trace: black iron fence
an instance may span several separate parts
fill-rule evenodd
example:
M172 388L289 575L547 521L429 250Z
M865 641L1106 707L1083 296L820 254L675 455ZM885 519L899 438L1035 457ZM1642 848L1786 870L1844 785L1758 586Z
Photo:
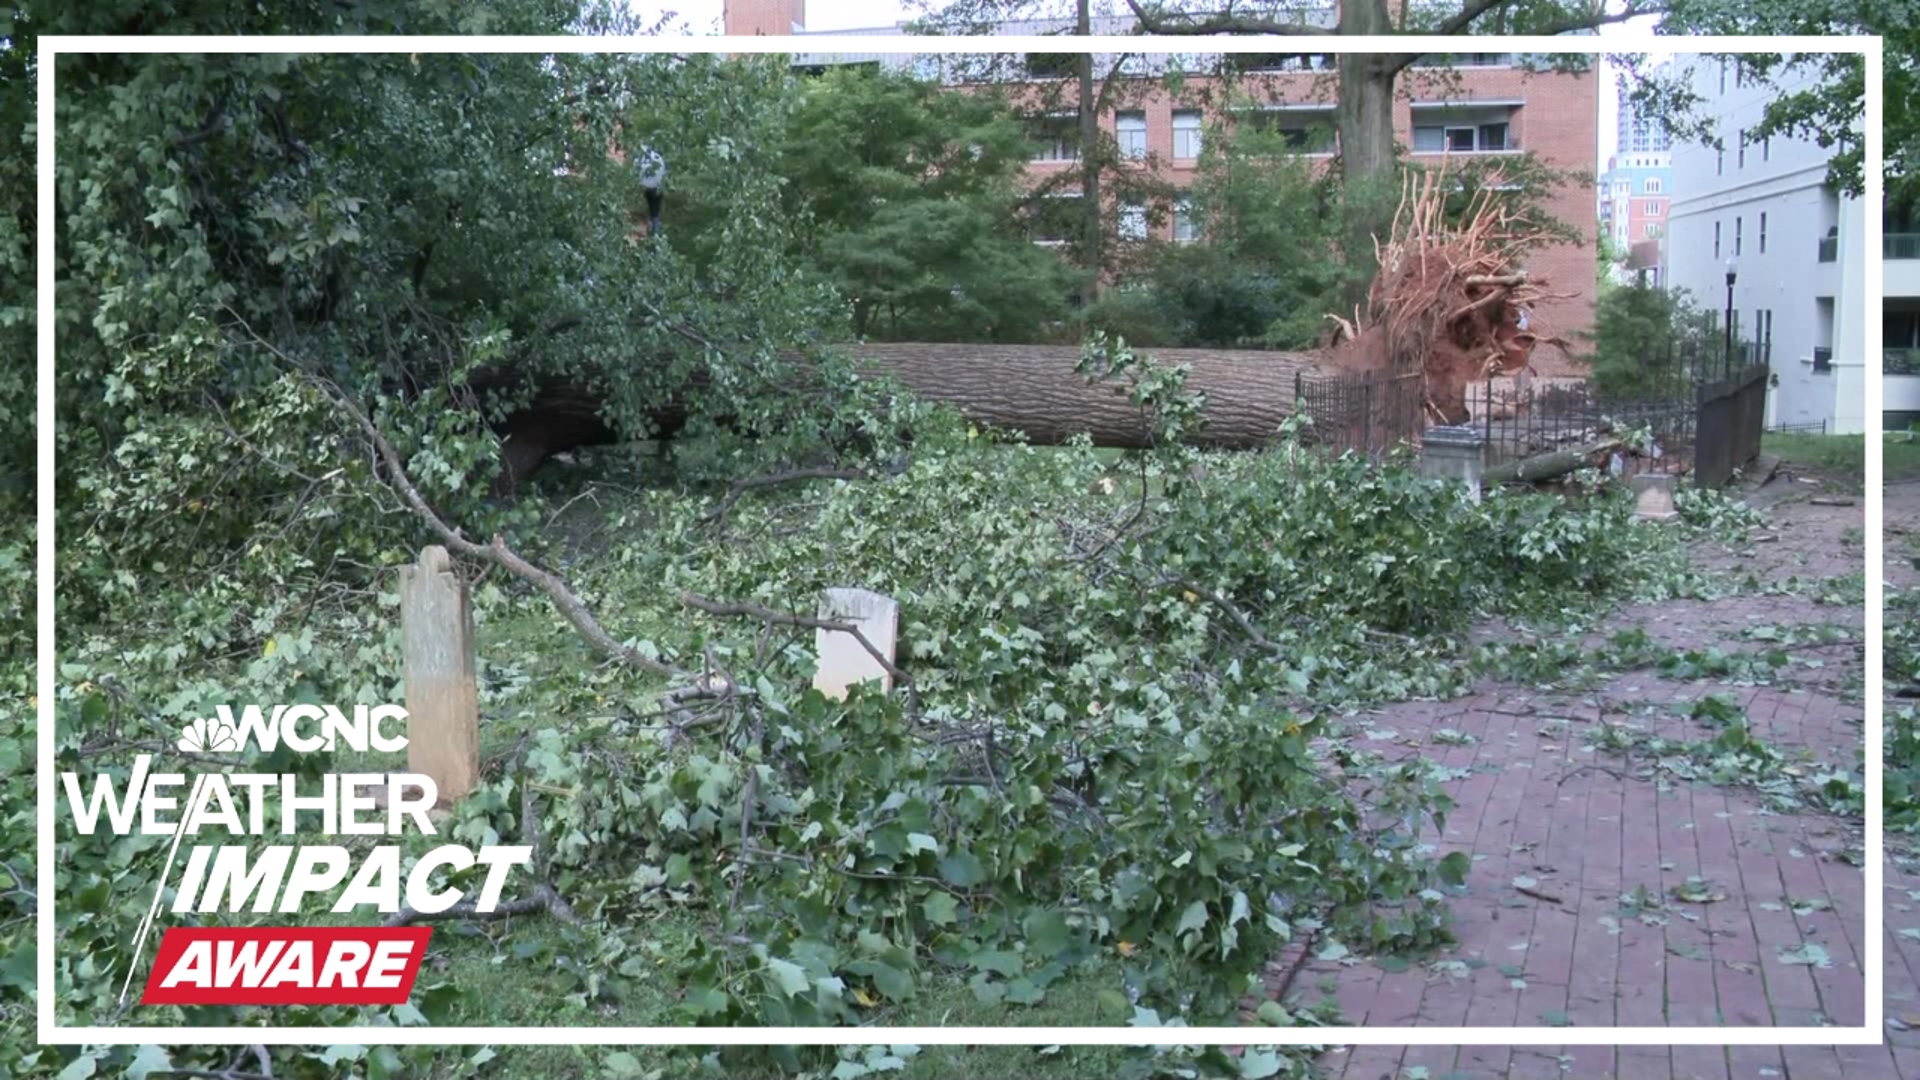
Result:
M1597 392L1588 381L1547 382L1536 379L1524 384L1489 381L1471 405L1486 443L1486 462L1489 467L1556 452L1586 448L1596 455L1604 453L1610 469L1623 475L1685 472L1693 463L1696 438L1696 402L1691 386L1660 388L1678 392L1610 397ZM1622 437L1645 430L1647 441L1638 447Z
M1769 350L1763 345L1739 344L1730 351L1716 341L1671 346L1634 379L1613 379L1611 392L1586 379L1490 379L1472 388L1467 398L1471 426L1484 438L1487 467L1567 450L1587 449L1616 474L1692 473L1701 485L1717 486L1758 453L1763 424ZM1307 438L1330 449L1356 451L1377 459L1404 443L1417 446L1429 423L1421 374L1299 372L1294 380L1298 408L1313 421Z
M1485 440L1488 467L1560 451L1587 449L1619 475L1693 473L1699 484L1716 487L1759 452L1770 349L1764 344L1736 343L1730 351L1721 341L1672 342L1633 377L1614 376L1603 383L1590 380L1488 380L1468 402Z
M1398 375L1328 372L1296 373L1295 386L1297 406L1312 422L1307 439L1337 451L1353 450L1377 460L1404 443L1415 444L1424 426L1425 383L1419 372Z
M1718 487L1729 481L1735 471L1759 455L1764 422L1765 400L1770 368L1762 362L1723 379L1701 384L1698 390L1698 438L1694 471L1696 483L1702 487Z

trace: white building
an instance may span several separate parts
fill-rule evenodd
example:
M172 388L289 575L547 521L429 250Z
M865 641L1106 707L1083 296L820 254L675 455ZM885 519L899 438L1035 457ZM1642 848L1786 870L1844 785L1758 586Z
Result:
M1859 200L1843 197L1825 184L1829 154L1810 142L1779 136L1763 141L1749 139L1769 101L1813 83L1814 73L1791 72L1768 82L1742 77L1735 58L1683 58L1703 113L1714 122L1724 149L1675 140L1672 151L1675 196L1670 206L1666 281L1709 311L1727 307L1727 263L1733 259L1736 275L1732 300L1739 337L1767 345L1775 379L1767 400L1768 426L1822 424L1829 432L1858 433L1867 429L1865 388L1872 369L1866 356L1864 210Z

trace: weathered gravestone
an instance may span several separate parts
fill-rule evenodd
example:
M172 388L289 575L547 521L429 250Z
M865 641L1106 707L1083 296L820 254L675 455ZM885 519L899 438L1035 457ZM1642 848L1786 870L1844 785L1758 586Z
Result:
M1471 426L1435 426L1428 429L1423 436L1419 464L1421 475L1431 478L1457 481L1466 487L1470 497L1475 503L1481 500L1485 467L1485 438Z
M1641 520L1660 522L1672 521L1678 517L1673 496L1673 476L1666 474L1643 474L1632 477L1632 486L1635 497L1635 517Z
M819 628L816 632L817 670L813 685L829 698L843 699L853 684L879 679L883 692L892 690L892 677L853 634ZM894 662L897 633L898 605L892 598L863 589L834 588L825 590L820 607L820 618L856 625L865 638L890 663Z
M422 550L419 562L402 568L401 601L405 679L405 705L409 715L408 770L433 778L441 804L450 804L467 794L479 780L478 713L473 626L468 592L444 547L430 545Z

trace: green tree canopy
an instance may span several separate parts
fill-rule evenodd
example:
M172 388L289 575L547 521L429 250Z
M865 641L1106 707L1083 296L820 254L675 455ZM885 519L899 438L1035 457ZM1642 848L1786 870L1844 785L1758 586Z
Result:
M854 332L882 340L1031 341L1048 333L1068 314L1068 300L1080 277L1058 255L1031 242L1024 212L1030 196L1022 181L1031 146L1019 115L997 96L961 92L902 73L853 68L836 70L803 82L783 133L778 169L785 182L783 206L808 226L796 236L796 253L808 256L835 282L852 308Z

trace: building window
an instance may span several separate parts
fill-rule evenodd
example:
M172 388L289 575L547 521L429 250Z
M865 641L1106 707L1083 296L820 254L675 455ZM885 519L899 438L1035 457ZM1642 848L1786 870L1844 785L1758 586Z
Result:
M1032 221L1030 235L1034 243L1044 246L1056 246L1064 244L1072 237L1081 233L1083 219L1079 212L1082 193L1077 191L1063 191L1046 195L1031 204Z
M1743 253L1743 218L1736 215L1733 242L1733 254L1736 258Z
M1080 157L1078 142L1077 118L1070 116L1050 116L1041 119L1036 126L1034 151L1032 161L1077 161Z
M1237 113L1236 122L1257 130L1278 135L1290 152L1305 154L1332 154L1336 151L1337 140L1332 109L1251 109Z
M1720 259L1722 243L1722 223L1715 221L1714 226L1713 255L1716 260Z
M1647 216L1656 217L1660 215L1660 204L1655 200L1647 200L1645 204L1645 212Z
M1191 243L1198 239L1198 230L1193 209L1189 199L1182 197L1175 204L1173 212L1173 240L1178 243Z
M1431 125L1416 126L1413 130L1413 151L1422 153L1487 152L1511 149L1508 123L1491 123L1471 126Z
M1724 175L1724 149L1716 149L1716 175Z
M1121 239L1132 241L1145 241L1148 235L1148 221L1146 207L1140 204L1130 203L1121 206L1118 225L1118 232Z
M1035 79L1068 78L1076 74L1079 61L1079 54L1067 53L1031 53L1026 55L1026 65L1028 76Z
M1726 79L1728 60L1721 59L1719 69L1719 93L1723 94L1727 91Z
M1661 179L1656 177L1645 178L1643 190L1644 194L1660 194L1663 190L1663 185Z
M1764 254L1767 249L1767 234L1768 216L1765 211L1759 214L1758 238L1758 252Z
M1762 153L1762 161L1770 161L1770 151L1771 137L1768 136L1761 141Z
M1658 232L1658 225L1655 223L1647 223L1644 227L1644 233L1646 237L1653 238L1657 236Z
M1173 134L1173 158L1189 161L1199 158L1202 146L1201 116L1198 110L1179 110L1172 114Z
M1740 129L1737 133L1737 155L1736 168L1744 168L1745 160L1745 152L1747 144L1746 129Z
M1116 118L1116 132L1119 151L1122 157L1136 160L1147 157L1147 124L1144 112L1120 112Z

